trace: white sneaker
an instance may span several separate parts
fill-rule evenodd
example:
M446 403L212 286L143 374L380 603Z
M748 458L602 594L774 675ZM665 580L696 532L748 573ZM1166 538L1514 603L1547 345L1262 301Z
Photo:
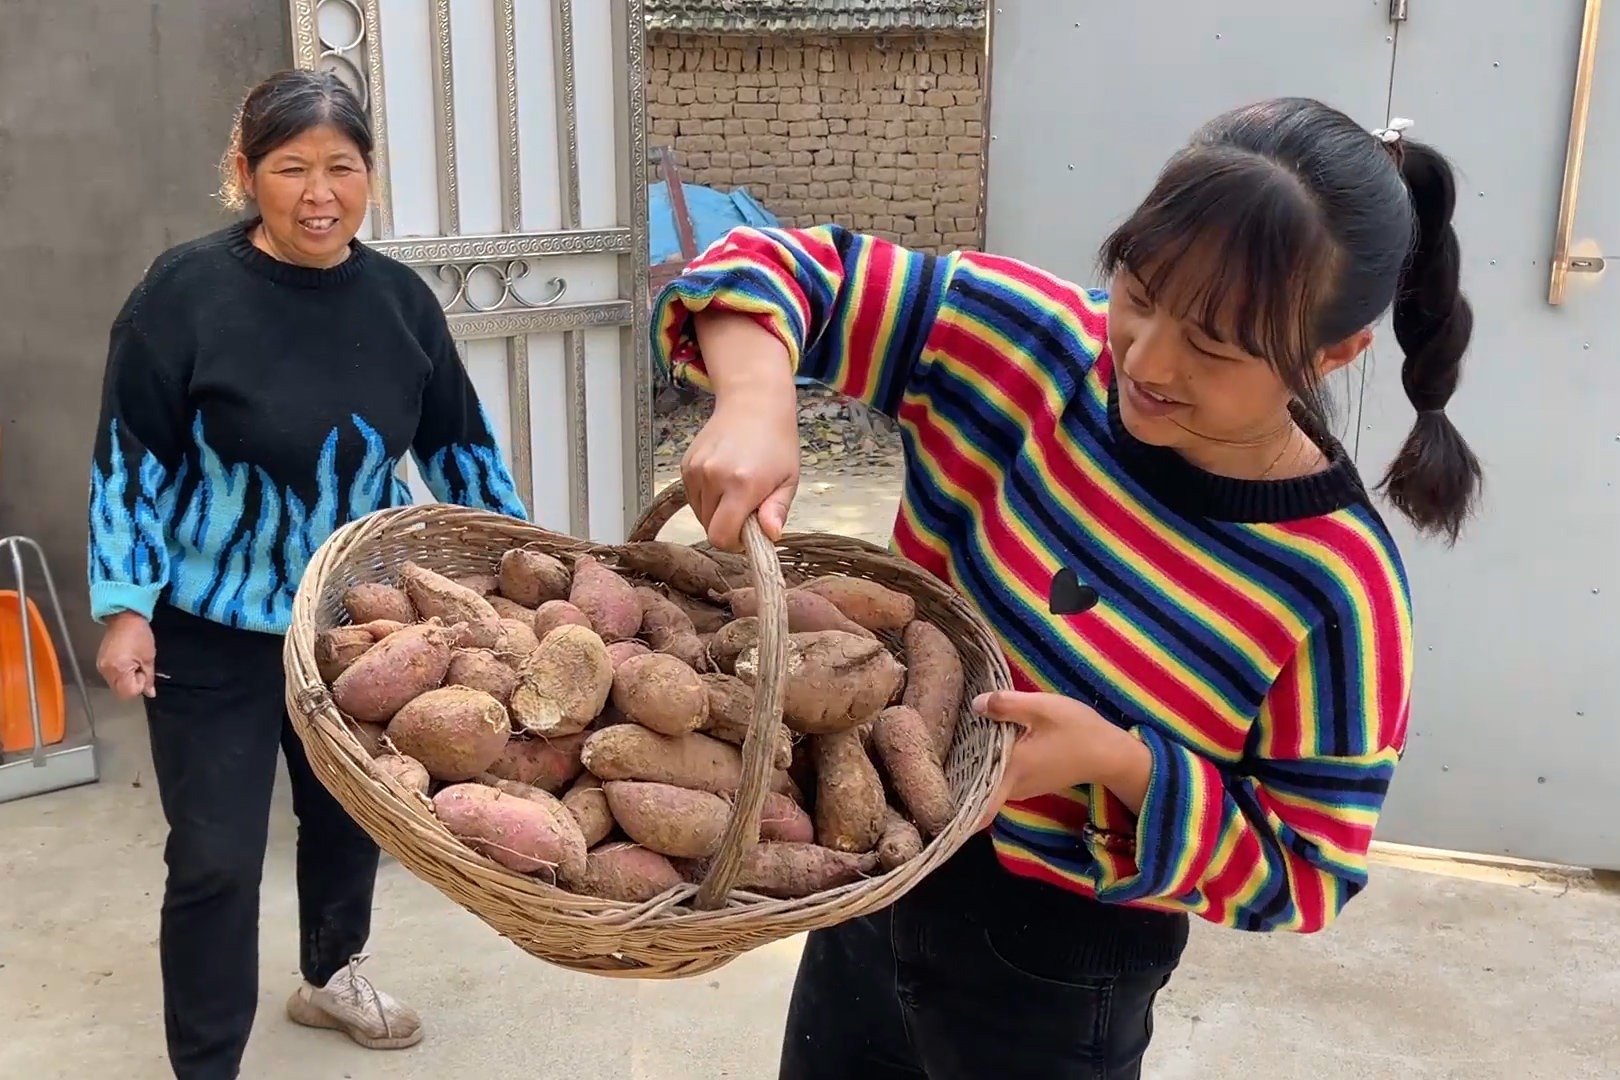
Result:
M416 1012L375 988L357 969L368 956L361 954L351 959L346 968L336 973L323 988L317 988L305 982L293 993L286 1006L290 1020L305 1026L341 1031L358 1044L370 1049L400 1049L416 1045L423 1036L420 1018Z

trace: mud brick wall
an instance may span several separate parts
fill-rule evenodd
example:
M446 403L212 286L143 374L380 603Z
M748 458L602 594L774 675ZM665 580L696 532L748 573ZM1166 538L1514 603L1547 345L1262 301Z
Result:
M802 226L834 222L932 252L978 247L981 241L981 179L983 100L983 37L925 35L902 37L743 37L661 34L651 36L648 81L650 144L673 147L684 180L724 190L744 187L787 225Z

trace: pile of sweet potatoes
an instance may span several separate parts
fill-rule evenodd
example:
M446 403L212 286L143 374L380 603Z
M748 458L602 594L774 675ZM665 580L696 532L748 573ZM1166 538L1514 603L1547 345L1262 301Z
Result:
M370 752L376 779L420 796L452 835L500 864L582 894L629 902L647 901L684 882L700 881L733 813L758 674L757 601L738 558L662 542L642 542L563 560L530 548L509 550L486 575L453 579L407 562L392 583L354 586L343 598L349 622L318 635L315 659L336 703ZM761 819L760 842L746 860L737 891L779 898L807 896L901 866L951 822L955 808L943 769L965 690L962 662L949 637L918 615L911 597L853 576L827 576L797 583L788 591L789 641L783 727L769 752L776 771Z

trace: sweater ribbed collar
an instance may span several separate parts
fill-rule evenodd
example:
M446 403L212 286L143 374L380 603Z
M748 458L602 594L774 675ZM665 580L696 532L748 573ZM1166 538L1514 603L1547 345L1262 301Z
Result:
M1249 480L1218 475L1199 468L1171 449L1144 443L1129 432L1120 415L1117 371L1111 371L1108 381L1108 422L1118 458L1126 471L1162 502L1184 515L1237 523L1273 523L1325 515L1369 499L1355 466L1339 441L1301 409L1294 409L1294 419L1328 459L1328 467L1314 474L1279 480Z
M343 285L356 279L364 270L370 255L369 249L357 240L351 242L349 257L336 266L329 268L308 267L281 261L265 253L253 244L251 237L260 219L253 217L233 225L227 232L227 246L230 252L250 270L280 284L296 288L319 289Z

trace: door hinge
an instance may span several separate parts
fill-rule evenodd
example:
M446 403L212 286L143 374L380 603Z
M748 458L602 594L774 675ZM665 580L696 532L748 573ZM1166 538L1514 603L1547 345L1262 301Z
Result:
M1389 17L1391 22L1403 22L1408 20L1408 14L1409 0L1390 0L1389 7Z

